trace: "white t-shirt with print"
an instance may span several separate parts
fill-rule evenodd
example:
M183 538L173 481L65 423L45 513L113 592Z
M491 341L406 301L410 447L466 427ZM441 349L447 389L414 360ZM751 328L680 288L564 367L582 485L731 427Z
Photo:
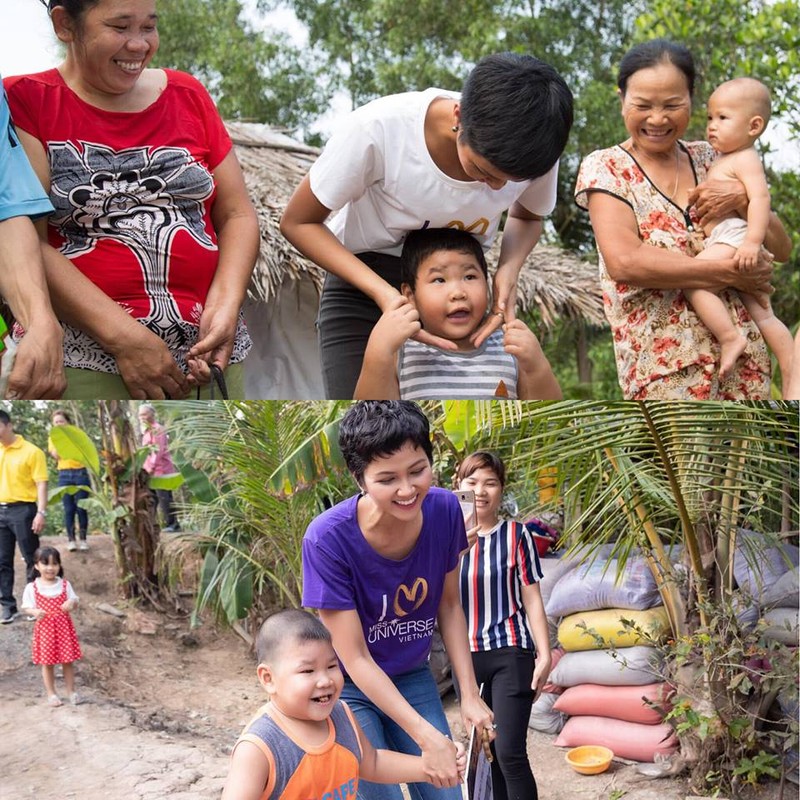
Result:
M497 191L478 181L459 181L448 176L436 166L425 144L424 123L427 110L434 99L444 96L457 101L461 94L433 88L420 92L409 92L379 98L352 112L330 139L309 172L311 190L322 204L336 212L327 222L330 229L350 252L377 251L399 256L406 232L427 227L455 227L470 231L487 250L495 237L502 214L517 200L530 212L542 216L549 214L555 207L558 163L544 175L532 181L510 182Z

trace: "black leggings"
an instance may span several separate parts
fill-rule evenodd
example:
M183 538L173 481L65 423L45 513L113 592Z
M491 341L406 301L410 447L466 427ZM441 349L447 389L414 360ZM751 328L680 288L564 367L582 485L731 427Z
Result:
M326 276L322 293L317 323L324 390L327 399L352 399L361 369L364 354L371 331L381 315L380 308L365 294L350 284L330 273ZM399 290L400 286L400 257L367 251L355 255L378 275Z
M538 800L537 787L527 754L527 736L533 698L531 687L534 664L534 652L516 647L506 647L488 651L472 653L472 659L478 685L484 684L483 697L494 713L494 721L497 726L497 735L492 745L494 759L491 766L492 776L493 800Z

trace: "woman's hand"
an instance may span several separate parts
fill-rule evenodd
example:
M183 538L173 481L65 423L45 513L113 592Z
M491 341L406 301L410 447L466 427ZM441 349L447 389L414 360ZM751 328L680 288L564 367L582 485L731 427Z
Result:
M418 742L422 752L423 768L428 781L438 788L447 788L457 786L460 781L459 770L457 760L457 749L453 741L433 728L431 734Z
M704 181L691 190L688 196L689 205L694 205L701 225L705 225L707 221L727 217L734 215L746 217L748 202L746 190L742 183L737 180L730 180L717 178Z
M536 701L541 693L548 679L552 664L552 659L549 653L546 658L538 655L535 660L535 666L531 683L531 688L534 694L533 700Z
M466 530L466 534L468 545L467 549L471 549L477 540L480 528L480 524L476 524L475 526Z
M133 399L178 399L186 397L189 392L189 385L186 377L178 367L165 342L138 322L133 321L133 325L127 327L125 336L115 340L113 350L109 351L115 358L119 372L130 394Z
M518 272L500 265L494 276L493 281L492 296L494 300L491 312L470 339L477 348L496 330L506 323L515 320L516 299Z
M496 736L496 730L493 722L494 718L493 713L480 696L476 693L473 695L463 694L461 698L461 714L463 723L468 731L474 727L477 729L479 737L484 735L484 729L489 741L493 741Z
M190 382L202 385L210 383L211 375L209 365L213 363L223 370L227 367L233 348L238 321L239 309L232 307L220 307L206 305L201 316L198 342L188 351L187 362L193 380Z

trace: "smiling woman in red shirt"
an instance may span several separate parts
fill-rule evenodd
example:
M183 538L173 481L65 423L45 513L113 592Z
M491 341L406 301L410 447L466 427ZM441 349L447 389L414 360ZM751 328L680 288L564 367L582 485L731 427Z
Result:
M64 356L68 385L66 397L96 398L129 397L158 399L185 396L192 384L208 384L212 362L222 369L242 362L251 344L241 316L241 307L259 247L258 225L229 136L208 93L194 77L172 70L147 68L158 49L156 0L49 0L53 28L66 49L66 59L57 69L5 79L6 89L23 145L55 208L46 224L48 281L65 328ZM242 368L236 366L225 375L232 396L244 393Z

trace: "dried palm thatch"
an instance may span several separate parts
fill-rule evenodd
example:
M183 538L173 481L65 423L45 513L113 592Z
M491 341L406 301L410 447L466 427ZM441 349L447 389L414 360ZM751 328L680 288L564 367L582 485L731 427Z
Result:
M266 125L234 122L227 122L227 126L243 169L247 186L256 209L261 230L261 246L250 289L251 296L266 302L276 297L283 281L312 280L320 291L325 272L300 254L284 239L279 230L280 217L291 194L319 153L317 149L296 142ZM593 325L605 325L597 267L560 248L539 244L525 262L518 283L518 306L525 311L538 310L544 325L551 326L560 318L581 319ZM488 254L490 269L496 264L499 251L499 238Z

